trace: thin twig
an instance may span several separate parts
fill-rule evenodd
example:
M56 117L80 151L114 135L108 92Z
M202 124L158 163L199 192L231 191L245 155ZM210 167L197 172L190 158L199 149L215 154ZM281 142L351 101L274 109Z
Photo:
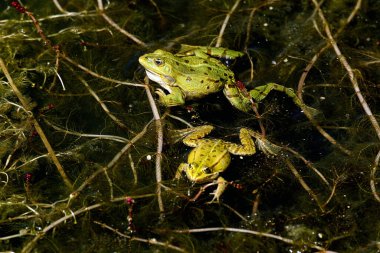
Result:
M51 127L55 130L63 133L66 135L71 135L81 137L98 139L105 140L109 140L122 143L126 143L130 141L124 137L112 135L92 134L87 134L74 131L70 130L64 129L52 123L45 118L43 118L44 123L45 123Z
M47 232L54 228L58 225L64 222L69 219L73 218L77 215L82 214L80 213L91 211L89 210L95 209L100 207L104 204L103 203L99 203L86 207L84 207L74 212L71 212L63 217L51 223L47 226L41 231L30 241L22 248L21 253L28 253L32 251L34 247L38 240L42 238Z
M41 139L44 145L48 152L50 157L55 165L63 180L67 187L71 188L72 190L73 186L71 182L55 154L55 152L52 147L40 125L36 119L31 111L29 104L17 87L14 82L7 69L2 58L0 58L0 67L4 73L13 91L20 101L23 107L29 112L32 122L32 123Z
M84 189L96 176L105 171L106 171L114 166L125 153L129 151L129 150L138 140L144 136L146 132L149 125L150 125L151 121L147 124L146 124L144 128L137 134L135 136L131 141L120 150L106 166L99 169L92 174L86 181L82 183L82 185L77 188L74 192L70 194L71 198L72 199L79 195L77 194Z
M240 3L241 0L236 0L235 4L233 6L227 14L225 18L219 33L215 47L220 47L222 43L223 37L224 32L228 23L230 18L237 8Z
M116 23L107 15L104 13L104 9L103 5L102 0L98 0L98 6L100 14L109 24L121 33L128 37L128 38L132 40L137 44L143 47L147 47L147 46L144 42L139 39L134 35L128 32L122 28Z
M63 13L67 13L67 11L62 8L62 7L58 1L59 0L52 0L54 4L59 11Z
M156 162L156 174L157 190L156 188L159 209L161 214L160 217L163 218L164 208L163 202L162 199L162 187L161 189L162 181L162 173L161 164L162 158L163 136L163 132L161 120L160 115L159 113L153 97L150 91L149 85L148 84L149 80L146 76L145 81L145 88L150 106L151 106L152 112L155 120L157 137L157 141Z
M288 244L294 245L298 245L298 242L291 239L287 238L281 236L268 233L251 230L238 228L226 227L211 227L207 228L191 229L177 230L173 230L172 232L184 234L197 233L204 233L221 231L225 231L239 233L249 234L261 237L265 237L281 241ZM327 252L325 251L327 250L322 247L317 245L304 242L304 246L305 245L311 248L319 250L322 252Z
M131 86L140 87L144 87L144 85L135 83L126 82L114 79L103 76L93 71L78 63L72 59L67 56L63 54L62 53L61 58L69 62L78 68L91 75L97 78L102 79L109 82L114 83L126 85Z
M376 172L379 164L380 156L380 151L379 151L376 156L373 167L372 167L370 175L370 185L372 193L377 201L380 202L380 197L377 192L376 187Z
M305 164L305 165L315 172L322 180L326 185L330 187L330 185L326 178L324 176L318 169L313 166L311 162L306 159L306 158L296 151L289 147L285 146L282 146L283 149L288 151L294 155L298 158L302 160Z
M132 236L122 233L116 229L108 225L97 221L92 221L96 224L100 225L100 226L109 230L122 237L127 238L131 241L137 241L142 242L153 245L159 246L173 250L181 252L187 252L183 249L178 247L171 244L167 242L162 242L158 241L155 239L146 239L138 237Z
M133 183L134 181L134 185L137 185L138 181L137 171L136 170L132 156L130 152L128 154L128 158L130 162L130 167L132 171L134 180Z
M316 202L319 207L323 213L325 211L323 206L319 200L319 199L317 196L306 183L296 169L292 163L287 159L285 159L285 161L288 167L298 180L302 186Z
M85 87L92 96L99 104L100 106L103 110L108 116L110 118L120 127L123 129L129 130L129 129L121 120L111 113L107 106L100 98L97 94L90 86L85 79L80 76L76 75L76 76L79 80ZM73 72L75 73L74 70Z
M298 83L297 93L297 97L302 101L303 101L302 95L303 89L305 85L305 82L307 75L318 59L321 54L327 49L331 46L329 44L319 50L312 58L309 63L304 70L302 74ZM305 115L313 125L320 133L323 137L327 139L328 141L339 149L344 153L348 155L351 155L351 151L342 146L339 142L338 142L318 124L318 123L307 111L303 111Z
M331 43L327 42L327 44L323 47L314 55L305 68L302 74L298 83L297 96L302 102L302 93L306 78L312 68L325 50L331 47ZM321 134L323 136L331 143L339 148L340 150L348 155L352 152L345 148L339 143L318 124L310 115L305 114L309 119L314 126ZM359 10L362 4L362 0L358 0L353 10L350 15L346 20L344 24L342 25L334 36L334 37L338 37L338 36L352 20ZM320 33L319 29L315 24L315 27L319 34L324 38L324 36Z
M353 70L348 62L346 58L341 52L334 37L331 32L329 25L317 1L316 0L312 0L313 3L323 24L325 33L326 33L329 42L333 48L340 62L346 70L347 72L353 88L358 99L363 109L370 121L376 133L379 140L380 140L380 126L376 118L373 114L361 91L356 77ZM374 165L371 171L370 184L372 192L376 200L380 202L380 198L376 191L375 184L375 173L379 162L380 156L380 150L375 159Z
M248 57L251 67L250 75L250 79L249 82L253 82L252 81L254 77L254 70L252 58L248 52L248 47L252 32L251 30L252 28L253 18L256 11L263 7L274 3L278 1L279 0L270 0L263 3L262 3L255 7L254 6L250 12L247 23L246 33L246 37L244 45L244 51Z
M358 99L364 111L368 117L376 133L379 140L380 140L380 126L378 122L372 112L361 91L356 77L353 70L348 62L346 58L341 52L340 48L339 48L335 39L331 32L329 25L317 1L315 0L311 0L315 6L317 10L319 16L322 21L324 28L326 34L329 42L333 48L340 62L347 72L353 88Z

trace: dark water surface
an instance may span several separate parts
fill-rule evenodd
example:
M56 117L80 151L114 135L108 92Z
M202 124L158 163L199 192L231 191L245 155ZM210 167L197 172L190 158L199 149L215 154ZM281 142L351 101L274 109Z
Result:
M324 25L313 1L198 1L147 1L22 1L22 6L15 1L0 0L0 57L4 63L0 74L0 252L376 252L380 252L379 143L380 129L376 128L379 110L379 86L380 2L375 0L361 1L347 0L322 2L322 11L337 46L334 50L329 43ZM258 112L243 113L232 107L221 92L170 109L160 106L154 92L158 85L153 83L144 89L145 70L138 64L138 57L159 48L174 52L182 44L214 46L219 42L220 46L244 52L245 56L228 63L248 90L272 82L294 89L306 104L321 112L314 118L307 117L283 92L274 91L258 104ZM196 126L211 124L216 128L209 136L238 143L239 128L245 127L265 134L269 141L283 147L276 156L264 154L260 149L252 156L232 156L231 166L221 174L230 183L218 203L208 204L215 186L210 186L194 201L190 201L206 184L193 184L183 177L178 181L173 179L179 164L185 161L190 149L182 143L174 130L187 128L189 124ZM153 95L155 101L149 101L148 89Z

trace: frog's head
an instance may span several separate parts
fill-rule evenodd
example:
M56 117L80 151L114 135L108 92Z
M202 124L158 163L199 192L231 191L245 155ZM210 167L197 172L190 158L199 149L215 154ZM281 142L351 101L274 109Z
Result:
M145 68L148 78L153 81L158 83L170 93L171 93L170 85L174 85L175 81L173 72L172 68L173 64L173 60L175 56L169 52L162 50L158 49L152 53L146 54L139 57L139 63Z
M201 183L209 181L211 181L219 176L219 172L213 172L213 170L205 166L201 166L196 163L181 163L180 166L179 170L185 172L188 179L193 182L196 183Z

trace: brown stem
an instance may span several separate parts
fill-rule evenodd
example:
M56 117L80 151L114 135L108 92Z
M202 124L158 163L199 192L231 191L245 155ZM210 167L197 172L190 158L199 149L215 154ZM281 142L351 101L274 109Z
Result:
M66 174L62 166L56 156L54 151L47 138L41 127L31 111L31 109L27 101L19 90L15 84L6 67L2 58L0 58L0 67L4 73L8 81L8 82L16 96L17 96L25 110L29 112L32 122L32 123L41 139L44 145L48 152L50 157L55 165L63 180L67 187L71 189L73 188L73 186L70 180Z

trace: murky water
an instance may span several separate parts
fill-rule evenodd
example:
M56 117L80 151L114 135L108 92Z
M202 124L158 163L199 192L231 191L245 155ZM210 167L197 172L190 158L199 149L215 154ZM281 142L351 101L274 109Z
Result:
M0 251L27 252L275 252L378 252L380 248L378 211L380 206L378 179L379 142L380 130L377 125L379 90L379 1L324 1L320 13L312 1L69 1L1 1L0 6L0 56L3 62L0 72L0 214ZM166 108L160 105L154 91L160 86L154 82L144 87L145 70L138 64L138 57L159 48L175 53L182 44L224 47L244 52L244 57L226 62L248 90L270 83L277 83L292 89L305 104L320 111L315 117L310 117L283 92L273 91L256 105L256 111L245 113L233 108L221 91L178 107ZM275 155L266 155L258 144L256 153L251 156L232 155L231 165L219 175L230 182L219 203L208 204L217 185L191 183L185 176L173 181L179 163L185 162L192 148L183 144L176 130L207 124L215 126L215 130L206 137L239 143L238 132L243 127L251 129L282 149Z

